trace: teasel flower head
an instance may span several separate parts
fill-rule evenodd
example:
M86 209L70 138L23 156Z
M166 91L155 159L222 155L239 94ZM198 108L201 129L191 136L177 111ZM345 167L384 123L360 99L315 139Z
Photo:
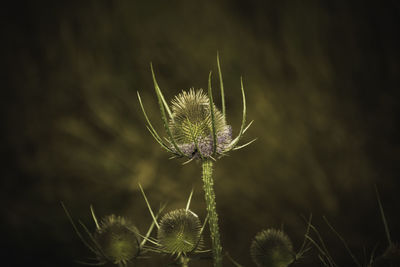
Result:
M256 235L251 245L250 249L251 257L258 267L286 267L290 265L295 259L295 255L292 244L289 238L283 231L272 229L268 229L260 232Z
M172 101L172 117L170 123L172 137L175 141L179 149L183 155L190 158L194 157L198 158L203 157L207 158L213 156L213 146L214 142L213 137L213 121L211 115L211 110L214 112L214 124L216 135L216 154L221 155L228 147L232 140L232 131L231 126L226 124L225 117L215 106L211 109L209 101L209 97L200 89L196 91L193 88L188 91L184 91L177 96ZM177 151L172 145L171 149L176 153Z
M77 235L82 242L95 256L90 262L76 261L79 263L85 265L98 266L108 264L114 264L120 267L125 267L138 259L143 258L143 255L147 252L146 243L155 225L154 223L151 224L145 236L141 235L135 225L128 219L124 217L113 215L105 216L99 223L95 214L92 205L90 208L93 219L96 226L96 230L91 232L83 222L78 221L80 225L87 237L85 238L81 231L80 231L63 203L61 204ZM159 212L163 210L161 208Z
M162 218L159 224L157 239L163 251L171 254L188 253L196 250L197 249L201 249L202 245L202 239L201 235L202 229L202 225L197 215L190 210L182 209L178 209L167 213Z
M232 150L237 150L246 146L255 141L255 139L243 145L238 145L243 135L252 123L251 121L246 127L246 102L242 79L241 80L241 87L243 106L242 123L237 137L232 138L232 130L231 126L227 124L226 119L224 89L218 54L217 61L220 84L222 104L221 111L216 107L213 100L211 84L211 73L210 71L208 82L208 94L204 93L202 89L184 91L174 98L170 107L167 103L156 80L152 64L151 67L154 85L164 126L167 133L167 138L161 138L151 123L144 108L140 95L138 94L138 99L147 123L147 128L155 139L164 149L173 154L173 157L184 157L189 159L188 162L194 159L215 159L225 155Z
M158 230L156 239L150 237L149 240L155 247L151 248L151 250L159 253L164 253L176 256L177 259L182 256L188 260L195 255L200 253L209 252L209 250L202 250L203 246L203 240L202 235L206 224L208 220L208 214L202 225L199 218L194 212L190 210L190 205L193 194L193 190L191 191L185 208L173 210L163 215L160 221L158 222L156 217L153 212L149 202L140 183L139 186L144 198L155 225Z
M137 234L138 230L132 222L125 218L119 216L111 215L104 218L95 233L94 238L103 252L104 257L115 264L125 265L140 254L140 236Z

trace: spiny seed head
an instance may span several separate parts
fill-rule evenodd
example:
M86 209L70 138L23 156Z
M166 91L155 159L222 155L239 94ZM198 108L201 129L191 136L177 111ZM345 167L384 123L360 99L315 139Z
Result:
M260 232L256 235L251 245L250 251L253 260L258 267L286 267L293 262L295 253L293 251L292 243L287 235L283 232L278 230L272 229L268 229Z
M111 215L104 218L101 223L94 235L95 240L98 243L106 258L116 264L125 264L131 260L139 254L139 247L140 239L137 228L128 220L119 216Z
M177 96L172 101L172 117L170 121L172 136L182 153L189 158L202 156L203 157L210 157L213 153L213 145L211 107L209 97L200 89L196 91L193 88L188 91L184 91ZM223 115L214 104L213 109L215 123L216 139L217 143L216 150L216 154L221 154L228 146L232 140L232 133L231 126L227 125Z
M163 216L160 222L160 227L158 231L158 241L162 246L163 250L169 253L175 254L176 253L185 253L190 252L194 250L202 245L201 232L201 224L199 219L197 215L189 210L183 209L179 209L170 212Z
M247 146L256 140L255 139L240 146L239 142L252 123L252 121L246 125L246 100L242 78L240 84L243 106L242 121L238 135L232 139L232 129L230 125L227 125L225 115L225 98L222 75L218 55L217 57L218 69L220 84L222 111L221 113L214 105L211 82L211 73L210 71L208 82L208 94L204 94L201 89L197 90L192 89L183 92L177 96L172 101L172 108L168 105L157 82L152 65L150 64L154 86L164 127L168 135L165 139L156 131L147 114L140 96L139 91L137 94L141 109L147 122L147 128L153 137L161 147L174 155L173 157L186 157L190 159L184 163L188 163L194 159L216 159L221 157L234 150L238 150Z

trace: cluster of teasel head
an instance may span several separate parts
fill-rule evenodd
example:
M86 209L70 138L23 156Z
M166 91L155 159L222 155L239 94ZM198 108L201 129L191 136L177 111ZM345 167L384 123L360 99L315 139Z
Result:
M303 257L304 253L309 250L308 244L313 244L319 253L319 258L324 267L338 267L325 245L320 233L311 223L312 216L310 216L304 240L299 252L295 253L291 242L289 238L283 231L272 229L264 230L258 233L253 240L250 250L251 256L254 262L259 267L284 267L291 266ZM363 264L357 259L350 249L344 238L339 234L324 216L323 218L328 226L332 231L341 241L354 262L354 266L361 267L400 267L400 246L392 241L388 225L379 196L378 190L376 188L376 194L381 216L384 226L388 243L387 247L379 257L375 255L376 246L373 250L368 261ZM311 229L318 239L313 239L310 234Z
M90 265L103 265L109 263L121 266L127 266L132 263L134 264L138 259L144 258L146 253L153 252L169 254L174 256L177 261L182 255L188 260L193 256L200 253L208 252L210 250L202 250L203 246L203 240L202 235L207 218L205 220L203 224L195 213L189 209L192 192L185 208L174 210L163 215L161 219L157 222L158 216L163 210L165 206L161 208L157 214L154 214L146 197L141 187L141 189L153 219L153 223L150 226L145 236L141 235L138 229L129 219L122 217L113 215L105 216L99 223L91 206L91 211L96 228L94 232L89 231L83 223L79 222L89 238L85 239L73 221L67 209L63 206L75 230L82 241L95 255L94 262L84 262L80 261L79 263ZM259 232L254 238L250 248L251 256L255 264L259 267L286 267L299 258L299 253L294 253L292 243L286 234L282 230L269 229ZM155 225L157 228L157 238L149 237ZM146 241L152 243L146 246Z
M173 210L163 215L160 221L158 220L159 214L164 210L165 206L161 207L157 214L154 213L141 186L141 190L153 220L146 234L142 235L134 224L127 218L113 215L105 216L99 223L92 206L91 209L92 216L96 227L95 231L91 231L80 221L78 222L88 237L86 239L79 229L63 203L61 203L71 223L77 234L86 247L95 254L95 258L92 258L92 262L87 262L79 261L79 263L89 265L103 265L108 263L120 266L127 266L134 263L138 260L144 258L148 252L155 252L173 255L177 261L182 255L188 261L190 257L199 253L208 252L208 250L201 250L203 246L203 240L202 235L207 218L202 225L199 218L194 212L189 209L191 199L193 192L191 193L187 203L186 208ZM157 239L150 236L155 225L157 228ZM149 245L145 245L148 241Z
M111 263L120 266L126 266L141 258L149 251L174 255L178 258L183 256L187 261L193 255L210 250L202 250L203 244L202 233L208 217L201 223L197 215L189 209L191 194L185 209L174 210L165 214L158 223L158 217L165 206L160 209L155 216L141 187L140 187L153 219L146 235L142 235L131 221L123 217L112 215L104 217L99 224L91 206L91 211L96 228L92 233L80 220L79 223L88 237L84 238L64 206L65 211L80 239L95 255L92 262L80 262L89 265L100 265ZM241 146L237 144L252 122L246 126L246 103L242 80L241 87L243 102L243 111L242 124L237 138L232 138L232 128L226 122L224 92L219 60L217 56L222 102L222 111L218 110L213 101L211 87L211 72L209 76L208 89L208 96L201 89L184 91L173 99L171 109L167 104L157 83L152 66L153 81L158 100L163 121L168 137L162 139L152 125L146 113L141 99L138 92L139 102L147 122L147 128L158 143L176 157L188 157L188 162L194 159L215 159L224 155L230 151L239 149L246 146L255 140ZM291 265L301 258L306 250L306 238L318 248L320 248L321 255L329 255L327 251L323 251L318 245L308 234L310 227L319 235L316 229L309 222L304 242L299 251L295 254L291 241L283 231L272 229L263 230L256 235L251 244L250 251L254 263L259 267L286 267ZM368 266L400 266L400 248L390 240L390 236L383 210L378 196L380 206L389 244L382 256L371 262ZM155 225L158 229L157 238L149 237ZM331 259L327 258L325 266L336 266ZM361 266L355 258L357 266Z
M238 134L236 138L232 138L232 128L226 121L224 89L219 60L217 55L217 63L220 82L222 105L221 111L214 105L211 86L211 73L210 71L208 82L208 94L204 93L202 89L196 90L192 88L188 91L184 91L176 96L172 101L171 108L167 103L156 80L152 64L151 68L154 85L164 126L167 133L167 138L162 138L154 128L144 108L139 92L138 93L138 99L147 123L147 128L156 141L166 150L174 155L172 157L180 157L187 158L188 162L194 159L215 159L220 157L233 150L237 150L246 146L253 142L255 139L243 145L237 145L242 136L253 122L250 122L246 127L246 102L242 79L241 80L241 87L243 106L242 123Z
M77 262L86 265L98 265L98 266L110 263L120 266L128 266L129 263L141 257L145 251L145 247L146 239L142 237L134 224L128 219L124 217L112 215L106 216L99 223L92 207L91 208L92 217L96 227L95 231L90 231L85 224L80 221L78 221L86 236L86 238L80 231L63 203L61 203L75 231L80 239L89 250L94 254L94 258L90 258L90 261L79 261ZM151 224L149 231L154 227Z
M250 126L252 121L246 127L246 104L243 83L241 79L241 88L243 103L243 110L242 123L237 138L232 138L232 127L226 123L224 91L219 59L217 55L218 69L219 73L222 105L222 111L218 110L213 101L211 86L211 72L208 81L208 94L203 93L203 89L184 91L173 99L171 109L167 104L156 80L152 65L151 70L155 89L159 104L164 127L169 137L162 139L152 125L146 113L141 99L138 92L139 102L147 122L147 128L155 139L163 148L172 153L176 157L183 157L188 158L188 162L194 159L217 159L230 151L242 148L254 141L238 146L238 143L242 136ZM186 208L173 211L164 215L159 224L150 206L141 187L141 189L153 219L146 236L141 235L136 228L125 218L113 216L107 216L99 225L92 209L92 214L97 228L95 233L91 233L83 223L79 222L90 239L85 240L77 228L67 210L65 210L81 240L96 256L96 266L109 262L123 266L139 258L148 251L162 252L185 257L207 251L201 251L202 245L202 235L208 216L202 225L197 215L189 209L190 197ZM149 237L154 226L158 228L157 239ZM145 243L152 243L153 246L149 246Z
M203 246L202 234L209 216L204 220L203 225L195 213L189 209L191 199L193 192L191 193L185 208L171 211L167 213L158 221L158 217L164 207L155 215L141 186L139 185L153 220L146 234L142 236L136 227L128 219L113 215L105 217L99 224L92 208L91 209L96 228L95 232L91 233L83 223L79 222L90 239L85 240L77 228L67 210L65 210L78 235L86 246L96 255L95 262L86 263L99 265L111 263L121 266L125 266L141 258L148 252L164 253L176 256L176 260L184 258L187 263L193 256L211 250L202 250ZM151 69L155 88L165 129L168 134L167 138L161 138L150 122L138 92L139 102L147 122L147 128L158 143L176 157L182 157L189 158L188 162L194 159L215 159L224 155L230 151L242 148L253 142L255 139L241 146L237 145L242 136L250 126L252 121L246 127L246 104L243 84L241 79L241 87L243 103L243 110L242 123L237 137L232 139L232 128L226 122L224 92L219 60L217 55L217 61L220 83L222 102L222 111L218 110L213 101L211 87L211 72L208 83L208 94L204 93L202 89L185 91L176 96L172 101L171 107L168 106L156 80L152 66ZM289 239L282 231L270 229L261 232L256 235L251 246L251 254L256 266L285 267L292 263L296 257ZM156 239L150 236L154 227L158 229Z

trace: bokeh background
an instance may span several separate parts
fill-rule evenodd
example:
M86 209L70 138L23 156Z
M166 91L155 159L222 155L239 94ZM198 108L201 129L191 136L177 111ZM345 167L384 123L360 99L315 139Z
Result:
M162 131L149 65L152 61L159 83L168 100L181 91L190 87L205 88L209 71L216 73L216 54L219 50L226 91L228 120L236 134L240 126L241 112L240 78L243 74L248 103L248 118L255 121L243 141L257 137L257 142L218 161L215 165L215 186L223 246L237 261L246 266L253 266L249 254L250 243L255 234L265 228L283 228L291 238L296 249L302 244L306 225L302 217L313 214L313 223L320 230L328 248L340 267L354 265L344 247L321 219L324 214L346 240L360 261L369 256L374 246L379 256L387 244L374 190L375 183L380 192L393 240L400 241L399 190L400 148L398 130L400 65L399 38L400 7L397 1L248 1L45 1L9 4L2 7L4 79L1 94L2 137L1 200L2 250L12 262L6 266L79 266L73 261L92 256L76 236L60 204L64 202L76 220L80 219L91 229L95 228L89 212L90 203L94 205L98 217L113 214L128 216L143 233L152 220L138 189L138 182L142 184L154 208L168 201L167 211L184 206L191 189L195 190L191 209L204 220L205 212L199 164L195 162L182 166L183 160L171 160L147 132L136 94L138 90L156 127ZM143 260L141 266L165 266L170 257L156 255L154 259ZM320 266L315 248L297 266ZM191 266L211 266L211 261L203 260ZM214 88L218 89L218 80L214 77ZM215 89L215 101L221 100Z

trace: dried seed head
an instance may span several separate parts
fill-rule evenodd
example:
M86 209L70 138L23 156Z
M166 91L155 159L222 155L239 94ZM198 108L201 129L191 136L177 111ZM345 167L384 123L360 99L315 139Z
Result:
M273 229L269 229L260 232L256 235L251 245L250 251L253 260L258 267L286 267L293 262L295 253L294 254L292 244L288 236L284 232L277 230Z
M177 96L175 98L172 102L172 118L170 122L172 135L182 153L191 158L200 156L207 157L212 156L213 152L212 122L209 98L201 89L196 91L192 88L188 92L184 91ZM215 122L216 139L217 143L216 151L219 155L225 150L232 140L232 131L230 126L226 124L225 118L221 112L214 105L213 109Z
M104 218L101 223L99 228L95 233L94 237L96 241L99 245L105 257L109 260L116 264L125 264L129 261L136 257L139 253L139 249L140 239L137 228L128 220L124 218L119 216L112 215Z
M201 224L199 219L196 214L189 210L183 209L179 209L170 212L163 216L160 222L160 227L158 231L158 241L162 246L164 251L174 254L177 253L185 253L193 251L201 246Z

